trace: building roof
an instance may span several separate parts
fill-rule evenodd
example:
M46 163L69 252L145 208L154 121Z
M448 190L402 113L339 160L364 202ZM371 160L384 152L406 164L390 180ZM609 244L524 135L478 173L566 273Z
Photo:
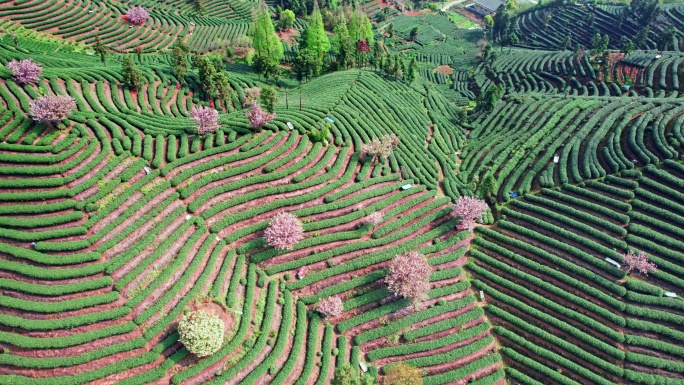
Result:
M475 3L491 11L491 12L495 12L504 2L503 0L475 0Z

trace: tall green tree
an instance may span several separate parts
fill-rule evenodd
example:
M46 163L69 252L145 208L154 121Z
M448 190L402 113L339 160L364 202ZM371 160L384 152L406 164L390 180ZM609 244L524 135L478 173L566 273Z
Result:
M628 56L635 50L635 46L634 43L630 40L625 38L623 41L622 52L626 55L624 56Z
M255 58L255 70L260 74L270 65L278 65L284 57L283 47L277 35L269 12L267 8L261 7L258 12L256 22L252 33ZM262 64L256 65L257 60Z
M487 198L493 196L498 190L498 183L496 179L491 173L487 173L484 177L478 189L478 195L482 198Z
M570 35L566 35L562 42L561 49L565 51L565 50L569 50L567 49L572 46L572 39Z
M372 30L372 26L369 19L367 15L359 10L353 13L349 21L348 30L354 44L360 40L366 40L370 47L374 42L374 34Z
M264 87L261 91L260 99L261 103L267 111L272 112L274 111L274 106L277 100L277 92L275 88L271 87Z
M217 72L210 58L205 56L198 55L193 57L193 68L197 70L200 78L200 82L206 86L211 87L211 77Z
M173 47L172 54L174 65L174 73L176 77L179 81L183 82L185 77L188 73L188 66L187 55L189 52L189 47L180 39L176 41Z
M194 9L196 13L200 16L202 16L205 11L204 0L194 0Z
M415 57L412 57L407 69L406 74L406 80L410 85L416 78L416 74L418 67L417 68L417 63Z
M313 52L308 48L304 48L299 50L296 57L292 64L291 68L299 82L310 79L314 72L314 68L322 66L322 62L318 55Z
M97 35L96 38L95 44L93 48L95 52L95 53L99 55L102 62L105 66L106 68L106 56L110 51L108 47L100 40L99 35Z
M308 27L306 46L309 49L321 58L321 64L323 59L330 49L330 42L326 33L320 10L315 6L310 18L309 29ZM315 68L314 73L318 75L321 71L322 64L321 67Z
M136 68L133 60L129 57L127 57L124 62L122 68L122 76L124 80L124 84L132 88L138 89L142 84L143 80L143 76L142 71Z
M285 9L287 10L283 10L280 14L279 22L278 22L280 30L285 31L289 30L294 24L295 20L295 15L293 11L291 10Z

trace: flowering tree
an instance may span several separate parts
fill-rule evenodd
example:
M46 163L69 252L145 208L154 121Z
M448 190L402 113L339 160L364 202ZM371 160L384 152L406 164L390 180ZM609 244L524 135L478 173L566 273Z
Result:
M214 132L221 127L217 120L219 115L217 110L209 107L199 107L195 106L191 111L191 119L195 121L198 125L197 130L199 135L203 135Z
M366 221L375 227L379 225L383 222L384 218L384 214L381 212L377 212L377 211L370 214L366 217Z
M69 116L72 110L76 109L76 104L74 98L70 96L56 95L44 95L35 100L29 102L29 106L30 108L29 115L33 120L50 125L62 120Z
M370 53L370 48L366 40L359 40L356 45L356 51L359 53L363 53L367 54Z
M38 82L43 68L38 64L34 62L30 59L25 59L20 61L14 60L8 62L6 66L12 71L14 81L21 84L32 84Z
M126 17L129 22L134 25L141 25L145 23L149 18L149 14L147 10L143 7L137 6L127 10Z
M472 231L474 227L475 220L484 214L488 207L485 201L476 197L462 196L456 202L453 208L454 215L460 217L460 222L457 227L459 230L468 229Z
M268 244L278 250L292 250L297 243L304 238L303 229L302 225L295 215L286 212L282 212L275 215L270 222L265 232L265 238Z
M385 135L379 139L377 138L373 138L370 143L362 145L362 151L366 156L370 156L372 160L372 163L376 163L379 160L383 160L388 158L391 154L393 149L395 149L399 142L399 138L393 133L388 135Z
M394 294L402 297L412 299L415 304L428 298L427 293L429 289L429 283L431 268L425 257L414 251L398 255L390 262L388 275L385 279L385 282Z
M253 88L248 88L243 90L244 97L244 101L243 105L245 105L249 104L253 101L258 101L261 95L261 88L257 87L251 87Z
M317 307L318 312L319 312L327 317L336 317L342 314L344 310L343 308L343 304L342 300L338 297L328 297L321 300Z
M205 310L199 310L187 314L180 320L178 326L179 340L190 352L200 357L205 357L214 353L220 349L222 345L224 337L224 322L217 316L210 315Z
M423 385L423 378L420 370L411 366L405 362L401 361L387 365L384 369L386 375L384 379L384 385Z
M627 253L622 255L624 263L626 264L625 269L628 274L633 271L641 274L648 275L648 272L656 272L656 265L648 260L648 256L641 250L637 255L634 251L630 250Z
M252 100L251 103L252 108L245 113L249 121L250 126L260 129L272 120L276 118L277 115L274 113L269 113L265 111L258 105L256 100Z

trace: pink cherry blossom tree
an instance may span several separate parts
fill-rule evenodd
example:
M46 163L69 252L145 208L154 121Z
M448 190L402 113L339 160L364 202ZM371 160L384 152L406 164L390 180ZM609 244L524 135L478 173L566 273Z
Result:
M29 106L30 108L29 115L33 120L51 125L60 121L68 117L73 110L77 108L74 98L70 96L58 95L44 95L35 100L30 101Z
M261 108L258 104L256 100L252 100L251 103L252 108L245 113L249 121L250 126L254 128L260 129L264 126L271 121L276 118L277 115L274 113L269 113Z
M131 24L136 25L141 25L145 23L148 19L149 15L148 11L144 8L139 6L137 6L127 10L126 14L126 18Z
M388 286L390 291L399 296L406 298L410 298L415 304L428 298L429 283L430 279L431 267L424 256L414 251L410 251L396 256L390 263L388 276L385 278L385 282Z
M378 211L374 212L373 212L366 217L366 221L375 227L376 227L382 223L384 219L384 214L381 212L376 212Z
M488 206L484 200L475 197L465 196L461 196L456 202L453 208L453 214L458 217L460 217L460 224L456 227L460 230L467 229L474 230L475 220L483 215L488 208Z
M336 317L342 314L344 310L342 300L338 297L327 297L327 298L320 300L317 308L318 312L319 312L327 317Z
M15 60L8 62L6 66L12 71L14 81L21 84L33 84L38 82L40 78L43 68L39 64L34 62L30 59L24 59L19 61Z
M640 273L646 275L650 272L656 272L656 265L648 260L648 256L641 250L638 254L631 250L629 250L626 254L622 254L623 260L625 264L625 269L627 273L635 272Z
M217 110L209 107L200 107L196 106L190 111L191 119L195 121L198 125L197 130L199 135L203 135L214 132L220 128L220 124L218 122L218 118L219 114Z
M296 244L304 238L304 232L302 224L295 215L286 212L282 212L275 215L271 220L264 234L268 244L278 250L292 250Z
M382 136L381 138L373 138L370 143L364 144L362 146L362 151L365 156L371 156L371 163L376 163L380 160L384 160L388 158L399 143L399 138L393 133L391 134Z
M261 95L261 88L257 87L251 87L253 88L248 88L243 90L244 97L244 101L243 105L245 106L249 104L253 101L258 101Z

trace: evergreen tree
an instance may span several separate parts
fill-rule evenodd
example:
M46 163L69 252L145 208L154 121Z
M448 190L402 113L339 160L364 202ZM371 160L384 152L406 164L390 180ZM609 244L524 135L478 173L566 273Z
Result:
M127 57L124 62L122 69L122 76L124 80L124 84L132 88L138 89L142 85L143 77L142 71L136 68L134 63L131 58Z
M630 40L628 39L624 39L623 43L622 52L626 55L624 56L628 56L634 51L635 47L634 43Z
M417 63L415 57L412 57L406 72L406 81L410 84L416 79Z
M200 82L206 86L210 86L211 82L211 77L217 72L213 64L209 58L205 56L198 56L193 57L193 68L197 69L199 74Z
M373 65L376 70L382 68L383 61L385 54L384 50L380 41L375 41L374 46L373 44L372 56L371 60Z
M349 23L348 30L354 44L360 40L366 40L370 47L374 42L374 35L370 21L367 15L361 11L357 11L352 14Z
M318 56L308 48L304 48L299 50L296 57L292 64L291 68L295 75L298 81L307 80L311 77L315 68L322 65L322 63Z
M317 74L321 73L323 60L330 49L330 43L327 35L325 31L321 13L317 6L315 5L313 13L311 15L311 19L307 33L306 47L320 57L321 61L321 66L314 67L314 73Z
M417 26L411 29L409 37L409 40L414 41L415 41L416 37L417 37L418 33L419 30Z
M280 61L284 58L284 54L283 47L277 35L268 10L264 6L258 11L256 23L252 32L254 53L255 53L255 63L254 67L256 72L260 74L270 66L279 65Z
M280 30L285 31L289 30L294 24L295 20L295 15L293 11L289 10L285 10L280 13L279 20L279 28Z
M109 52L109 48L100 40L99 35L96 35L96 39L95 44L93 48L95 52L95 53L99 55L102 62L105 66L106 68L106 56Z
M172 55L174 64L174 73L177 78L183 83L185 77L188 73L188 64L186 56L189 51L189 47L183 43L183 41L179 39L175 44L172 51Z
M277 100L277 92L275 88L271 87L264 87L261 92L260 99L261 103L268 112L274 112L274 105Z
M572 40L570 35L566 35L566 36L563 40L561 49L563 50L567 50L572 44Z
M230 97L230 85L226 71L219 71L212 74L210 78L210 82L209 86L212 94L217 94L225 103Z
M501 98L503 91L504 90L496 85L492 85L487 89L485 93L481 95L479 106L480 107L485 110L493 110L498 102Z
M292 0L292 4L291 7L293 12L298 16L303 16L307 14L307 9L305 0Z
M478 195L483 198L487 198L493 196L498 190L498 182L491 173L487 173L483 179L479 187L478 191Z
M205 10L204 1L205 0L194 0L194 9L196 13L200 16L202 16Z

